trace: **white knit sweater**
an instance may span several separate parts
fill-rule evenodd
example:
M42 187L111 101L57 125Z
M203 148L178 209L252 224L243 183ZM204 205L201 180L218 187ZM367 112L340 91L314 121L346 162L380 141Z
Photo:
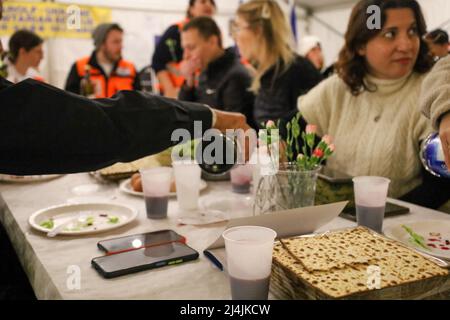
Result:
M450 111L450 55L437 63L423 82L420 103L426 116L430 117L435 128L437 129L439 120L441 116Z
M382 176L391 179L389 195L397 198L407 193L422 183L421 172L421 163L419 157L419 141L425 138L432 130L429 120L425 118L419 110L418 101L421 84L424 76L415 73L398 80L383 80L367 77L366 81L373 83L377 86L376 92L364 92L358 96L353 96L346 85L338 76L334 76L324 81L306 95L299 98L298 107L307 122L318 126L319 135L330 134L335 138L336 152L328 161L327 166L333 169L343 171L352 176Z

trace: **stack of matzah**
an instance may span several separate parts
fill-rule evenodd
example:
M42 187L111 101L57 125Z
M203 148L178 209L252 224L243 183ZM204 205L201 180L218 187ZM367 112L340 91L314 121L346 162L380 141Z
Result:
M97 172L101 178L109 180L118 180L125 179L131 176L142 168L148 168L157 167L161 165L158 160L155 156L146 157L129 163L117 163L109 167L102 169Z
M276 245L274 251L274 264L286 271L300 282L305 284L305 288L311 288L319 292L326 297L335 298L341 298L364 292L375 290L370 281L370 268L379 267L381 284L381 289L398 286L405 284L448 275L448 271L413 251L391 240L376 235L364 228L357 228L350 230L317 237L287 239Z

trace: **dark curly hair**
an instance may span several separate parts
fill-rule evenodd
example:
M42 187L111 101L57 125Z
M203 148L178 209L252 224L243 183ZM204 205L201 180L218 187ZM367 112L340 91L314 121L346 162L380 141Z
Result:
M368 43L372 39L382 31L377 29L371 30L367 27L367 23L369 16L367 12L368 7L373 5L378 6L381 10L381 22L383 27L387 21L386 12L388 9L409 8L414 12L415 18L420 39L420 49L417 60L414 67L414 71L421 73L426 73L433 67L433 59L429 53L429 49L423 38L427 29L425 20L420 6L416 0L361 0L353 8L345 36L345 44L340 52L338 61L336 64L336 70L338 74L349 87L353 95L357 96L364 90L372 92L377 89L369 86L365 83L364 78L368 73L368 69L366 59L358 53L358 50Z

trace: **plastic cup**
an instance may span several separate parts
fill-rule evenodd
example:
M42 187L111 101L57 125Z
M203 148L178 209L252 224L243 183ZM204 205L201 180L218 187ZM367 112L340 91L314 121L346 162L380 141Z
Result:
M177 194L177 198L180 210L192 211L198 209L199 192L201 179L201 169L195 161L178 161L173 163L176 184Z
M231 173L231 177L232 191L236 193L242 194L246 194L250 192L251 183L253 176L253 167L249 163L245 165L239 165L232 169Z
M382 177L357 177L353 179L354 184L355 200L356 209L358 226L364 226L380 233L382 232L383 223L385 212L386 203L390 180Z
M147 217L150 219L163 219L167 218L167 212L172 174L173 170L171 168L164 167L158 168L140 170L143 187L144 196L146 205Z
M275 231L268 228L253 226L242 226L226 230L223 234L225 242L228 270L230 281L232 300L267 300L269 291L274 241L277 235Z

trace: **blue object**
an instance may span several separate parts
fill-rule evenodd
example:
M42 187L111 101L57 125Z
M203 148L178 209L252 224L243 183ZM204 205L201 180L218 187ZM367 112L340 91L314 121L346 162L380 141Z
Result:
M442 178L450 178L450 172L447 167L445 163L444 155L440 138L438 133L433 133L426 138L422 145L420 156L425 169L435 176Z

